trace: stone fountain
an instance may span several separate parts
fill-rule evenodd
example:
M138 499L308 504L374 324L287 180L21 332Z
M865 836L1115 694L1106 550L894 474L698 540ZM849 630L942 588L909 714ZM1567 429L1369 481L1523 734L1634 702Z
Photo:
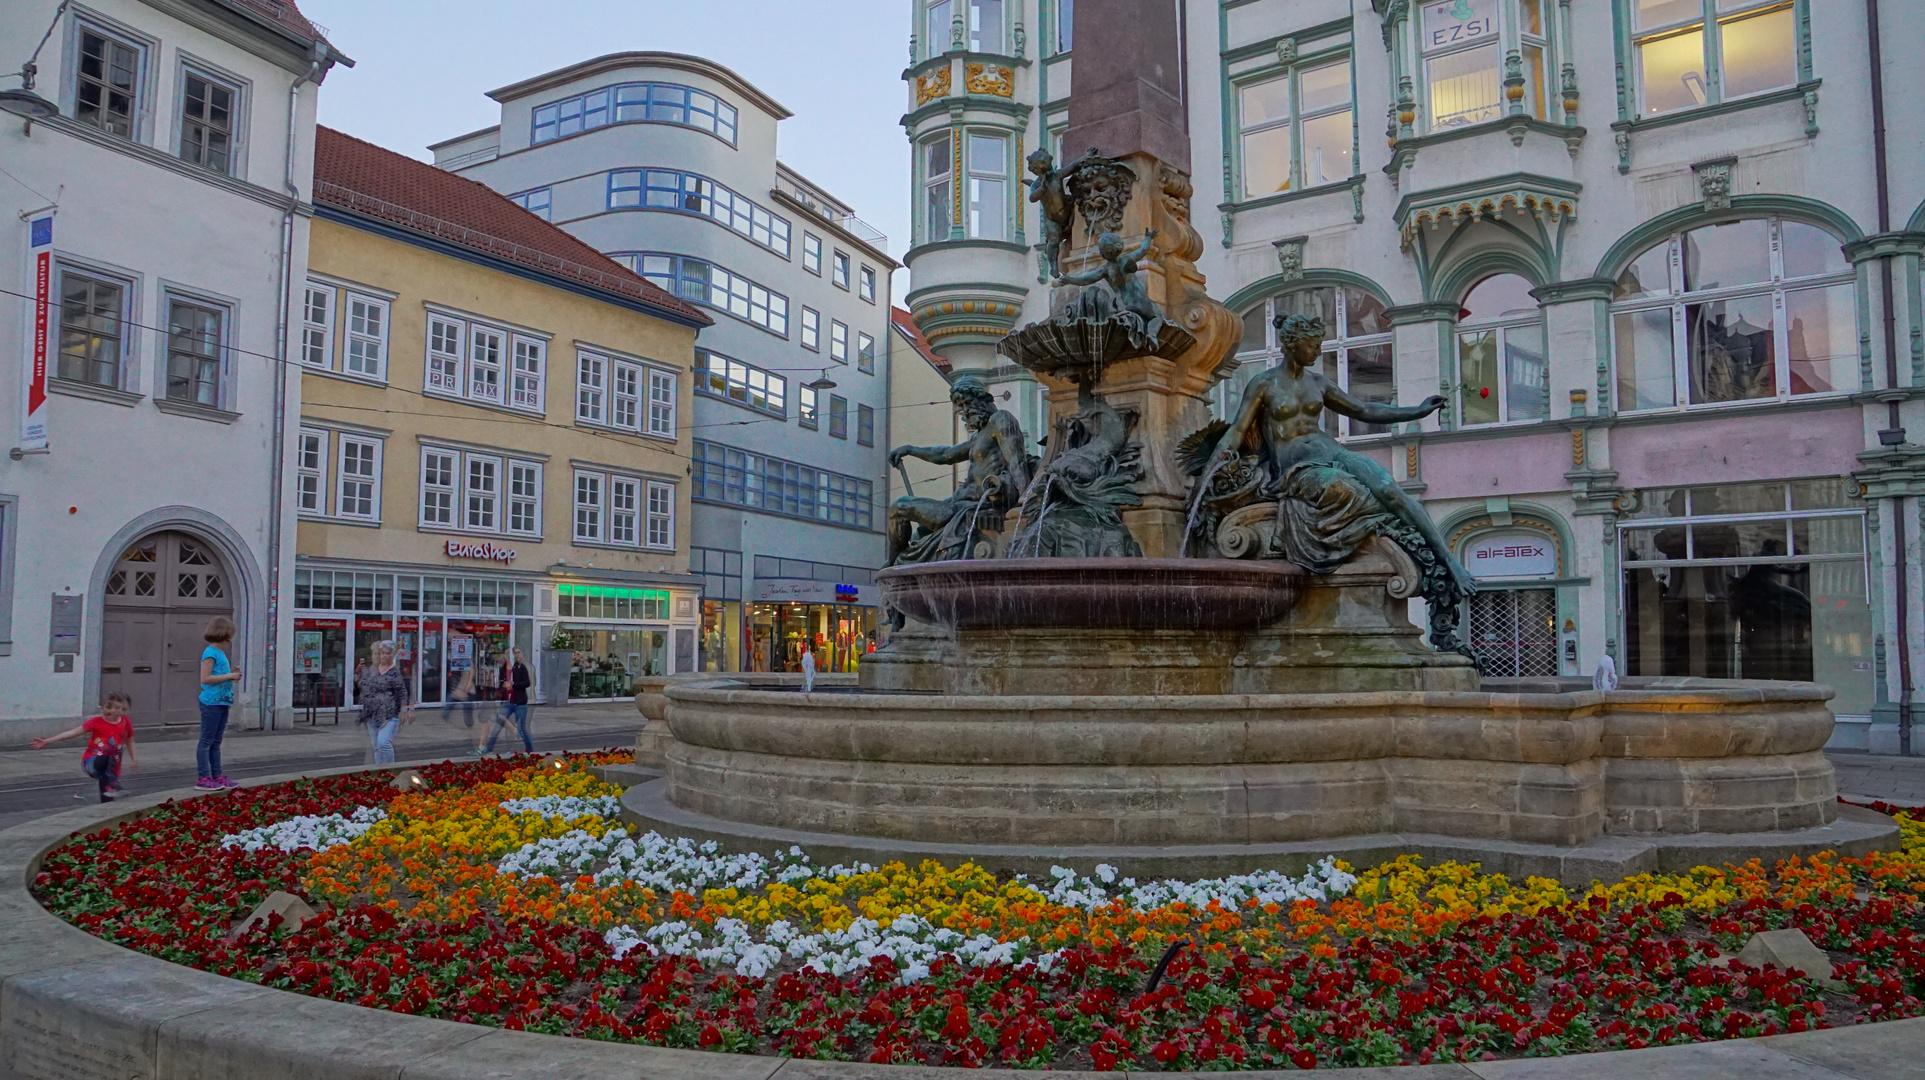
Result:
M1896 847L1891 820L1839 804L1823 747L1831 732L1830 689L1813 684L1639 679L1606 693L1574 680L1486 681L1455 630L1464 597L1475 588L1426 514L1380 467L1324 434L1325 409L1377 424L1417 420L1444 405L1440 397L1407 408L1357 402L1314 370L1324 329L1302 319L1279 322L1287 362L1250 383L1234 416L1212 422L1203 395L1226 373L1242 324L1203 290L1180 108L1162 85L1176 67L1167 3L1117 0L1130 11L1078 16L1079 61L1069 137L1128 150L1108 156L1095 148L1059 169L1046 153L1031 157L1031 192L1045 219L1043 258L1057 276L1050 318L1010 334L998 348L1047 387L1052 421L1042 461L1028 455L1020 427L969 375L955 380L952 397L971 435L953 447L899 447L894 454L968 466L950 499L899 499L889 515L892 566L877 577L897 631L862 667L859 692L800 694L719 677L669 686L665 776L626 793L626 814L649 827L750 848L805 842L832 859L945 858L1034 872L1053 864L1105 861L1137 875L1297 867L1331 853L1362 863L1409 852L1482 861L1488 869L1559 877L1573 884L1724 859ZM1427 632L1407 616L1413 597L1426 600Z

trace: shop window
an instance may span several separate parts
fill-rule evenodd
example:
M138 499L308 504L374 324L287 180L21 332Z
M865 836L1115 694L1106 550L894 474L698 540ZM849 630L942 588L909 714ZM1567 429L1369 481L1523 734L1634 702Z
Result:
M1627 411L1715 405L1857 391L1861 382L1855 287L1852 272L1835 237L1811 225L1772 218L1749 218L1682 231L1632 259L1617 278L1613 313L1618 409Z
M1296 290L1257 304L1244 313L1244 336L1238 350L1242 368L1236 378L1219 384L1217 411L1223 416L1236 406L1236 391L1262 371L1283 362L1271 320L1281 315L1304 315L1321 319L1327 334L1320 363L1323 374L1352 395L1368 403L1395 404L1396 392L1391 334L1383 303L1370 293L1351 287L1322 286ZM1350 419L1326 410L1325 423L1332 434L1352 436L1383 434L1391 428Z
M1471 289L1460 310L1457 340L1459 421L1463 426L1548 419L1549 415L1549 384L1542 317L1528 281L1515 274L1501 274L1484 279Z
M1794 85L1798 82L1797 39L1793 4L1782 0L1631 0L1639 116L1652 116L1734 100Z
M1531 588L1527 589L1486 589L1470 597L1468 625L1471 648L1483 663L1486 675L1499 678L1549 677L1558 675L1555 588Z

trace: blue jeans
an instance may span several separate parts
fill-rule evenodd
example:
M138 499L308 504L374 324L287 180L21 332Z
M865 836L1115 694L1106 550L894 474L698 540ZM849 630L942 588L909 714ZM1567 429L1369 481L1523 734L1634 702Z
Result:
M231 706L226 704L212 705L203 702L199 704L200 730L196 751L197 774L202 780L224 775L221 763L221 745Z
M393 741L400 725L400 719L396 717L385 721L366 724L375 764L394 763L395 757Z
M90 777L96 779L99 785L101 803L110 802L108 795L110 789L117 787L120 768L120 760L118 754L100 754L83 761L83 771Z
M533 752L533 747L529 727L529 704L504 703L494 718L493 724L483 753L493 753L497 739L511 719L514 722L525 752Z

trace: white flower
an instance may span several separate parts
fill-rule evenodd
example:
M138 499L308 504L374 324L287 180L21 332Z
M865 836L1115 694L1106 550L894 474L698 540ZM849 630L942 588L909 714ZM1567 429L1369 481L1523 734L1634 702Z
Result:
M237 848L249 852L271 849L286 852L301 850L321 850L355 841L386 816L385 810L361 806L350 815L304 815L273 824L222 836L221 848Z
M502 810L512 815L533 813L545 818L558 818L568 822L583 817L596 817L613 820L619 817L619 800L614 796L569 796L543 795L506 800L499 804Z

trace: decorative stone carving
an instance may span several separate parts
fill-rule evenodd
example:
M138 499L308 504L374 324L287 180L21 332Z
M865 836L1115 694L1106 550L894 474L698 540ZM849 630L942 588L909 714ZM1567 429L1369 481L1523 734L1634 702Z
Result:
M1388 52L1394 48L1396 29L1408 16L1408 0L1372 0L1373 5L1380 17L1382 36L1385 48Z
M966 64L965 77L965 87L969 93L1007 98L1013 97L1013 70L1008 67L975 63Z
M1736 159L1729 157L1692 165L1705 210L1721 210L1730 208L1732 192L1732 172Z
M1201 257L1204 245L1200 235L1191 224L1191 199L1194 193L1194 187L1188 175L1170 165L1158 163L1158 185L1166 223L1159 250L1192 261Z
M1296 236L1273 241L1278 260L1281 279L1286 282L1301 281L1304 275L1304 251L1308 236Z
M973 375L962 375L952 383L951 400L969 432L968 439L948 447L901 446L890 452L892 466L910 456L938 464L968 463L964 481L944 500L903 495L891 505L888 522L890 565L981 557L986 534L1001 532L1006 512L1014 507L1028 486L1036 462L1023 448L1028 444L1015 416L998 408L984 384Z
M917 77L916 84L916 92L918 107L934 99L948 96L951 90L952 82L951 69L946 65L936 71Z
M1299 47L1295 38L1287 37L1278 41L1276 45L1276 54L1279 63L1286 65L1294 64L1297 60Z
M1021 21L1014 23L1013 32L1014 55L1018 58L1024 58L1026 54L1027 33L1024 25Z
M1524 186L1470 196L1446 198L1433 202L1419 202L1410 209L1401 231L1403 248L1408 251L1422 226L1463 225L1487 216L1493 217L1509 212L1525 213L1555 221L1564 217L1575 217L1577 213L1576 199L1573 195Z
M1086 236L1093 237L1120 230L1137 178L1134 170L1121 162L1102 157L1092 148L1078 167L1065 178L1066 190L1085 224Z
M1123 509L1140 506L1143 498L1131 489L1144 478L1140 445L1129 440L1136 416L1122 413L1091 392L1089 381L1078 382L1078 411L1055 422L1049 442L1051 451L1023 499L1016 533L1005 552L1008 558L1074 558L1141 557L1142 550L1121 519Z

